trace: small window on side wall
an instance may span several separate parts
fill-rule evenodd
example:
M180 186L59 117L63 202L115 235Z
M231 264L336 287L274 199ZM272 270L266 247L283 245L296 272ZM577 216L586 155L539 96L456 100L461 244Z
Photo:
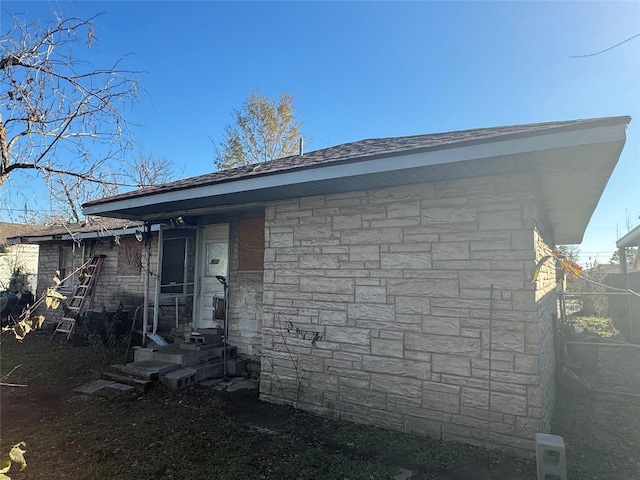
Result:
M247 219L239 221L238 232L239 256L238 271L264 270L264 253L265 245L264 228L265 222L261 217L256 219Z
M76 258L76 252L72 245L63 245L58 248L58 271L59 273L58 278L64 282L60 285L63 290L68 289L73 289L77 281L77 275L71 275L74 271L81 263L81 258Z

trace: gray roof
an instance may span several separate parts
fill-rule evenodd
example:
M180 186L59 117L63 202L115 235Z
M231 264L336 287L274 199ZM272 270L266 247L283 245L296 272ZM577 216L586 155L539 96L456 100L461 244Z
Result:
M38 230L38 226L23 224L4 222L0 222L0 245L5 244L8 238L21 235L30 233L36 230Z
M216 211L247 208L251 205L282 199L370 189L396 185L511 173L532 172L540 176L545 203L548 207L558 243L579 243L590 218L624 145L626 124L631 120L628 116L612 117L476 129L436 134L362 140L259 164L189 178L97 200L84 204L85 214L155 221L160 221L180 215L200 215Z

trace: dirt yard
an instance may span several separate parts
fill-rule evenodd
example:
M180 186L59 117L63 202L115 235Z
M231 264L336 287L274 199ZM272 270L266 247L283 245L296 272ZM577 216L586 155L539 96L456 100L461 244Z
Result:
M536 479L535 462L509 456L493 451L321 418L285 407L257 401L257 392L216 393L210 388L197 386L178 392L156 389L146 394L125 399L85 398L72 393L73 387L99 376L101 366L92 361L91 347L52 346L46 333L29 334L22 346L3 335L0 353L2 375L20 364L7 381L27 387L3 387L0 392L1 450L4 455L13 443L27 442L27 469L8 473L13 480L38 479L209 479L402 479L425 480ZM578 395L560 390L552 432L563 436L567 445L569 480L591 479L624 480L640 478L640 401L636 398L602 394ZM637 363L620 372L621 379L629 380L631 371L638 370ZM600 364L607 365L607 355L602 355Z

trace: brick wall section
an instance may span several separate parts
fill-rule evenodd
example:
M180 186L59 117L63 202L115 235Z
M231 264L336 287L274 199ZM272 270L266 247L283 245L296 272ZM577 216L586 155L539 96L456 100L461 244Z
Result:
M548 354L548 346L539 339L547 330L548 304L538 307L536 287L528 277L543 242L535 234L540 218L536 181L526 174L425 184L277 202L267 206L262 335L263 347L261 399L290 404L321 414L439 438L485 445L490 429L491 445L527 453L533 449L533 435L550 417L547 378L541 384L541 371L548 375L549 362L539 357ZM491 402L491 421L488 429L488 398ZM315 334L323 337L313 345Z

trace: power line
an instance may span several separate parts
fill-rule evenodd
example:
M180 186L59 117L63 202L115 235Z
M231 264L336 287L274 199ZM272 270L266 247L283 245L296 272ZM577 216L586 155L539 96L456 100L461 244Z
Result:
M639 33L622 41L617 44L598 52L584 55L570 56L570 58L582 58L586 57L595 56L604 53L617 47L635 38L640 37L640 33Z

